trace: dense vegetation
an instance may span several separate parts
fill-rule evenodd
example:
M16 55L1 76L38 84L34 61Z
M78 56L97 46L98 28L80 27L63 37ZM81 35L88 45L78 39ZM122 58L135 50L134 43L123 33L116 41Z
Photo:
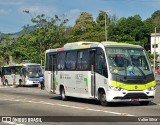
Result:
M46 49L61 47L67 42L86 41L105 41L105 36L104 32L105 24L105 13L101 11L94 22L93 15L85 12L82 12L78 19L76 21L74 26L72 27L67 26L68 20L65 15L60 16L56 15L51 18L46 17L44 14L38 15L30 20L36 25L32 26L27 25L23 27L22 35L16 38L10 36L10 34L0 36L0 40L4 42L0 46L0 63L3 64L8 62L10 56L12 56L13 60L17 63L23 60L30 60L34 62L40 63L41 59L44 60L45 55L44 54ZM108 16L107 14L107 31L108 41L126 42L128 43L137 44L143 46L148 52L150 49L150 34L154 31L154 27L157 27L157 29L160 29L160 9L151 15L151 17L143 21L139 15L135 15L127 18L123 17L118 19L116 15ZM23 11L29 14L29 11Z

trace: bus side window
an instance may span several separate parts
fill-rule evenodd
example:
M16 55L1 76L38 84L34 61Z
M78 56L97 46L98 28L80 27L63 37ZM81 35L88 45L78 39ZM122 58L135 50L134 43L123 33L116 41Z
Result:
M78 55L77 64L77 69L80 70L87 70L88 68L88 63L89 59L88 61L89 57L89 54L88 50L81 50L83 51L78 51Z
M47 62L46 60L45 70L48 71L53 71L53 66L54 68L53 64L54 65L53 63L54 59L53 61L54 57L53 59L53 54L51 53L46 55L46 58Z
M45 70L48 71L49 71L49 54L46 54L46 63Z
M48 70L49 71L55 71L56 69L57 62L56 61L56 57L57 57L56 53L53 53L49 55L48 58L48 62L47 66L49 63Z
M59 53L57 56L57 69L60 70L64 70L65 68L65 55L67 55L63 52L64 53Z
M95 69L96 67L96 72L106 77L108 77L107 68L105 57L103 51L99 48L97 49L96 60L96 65Z
M70 51L72 52L67 52L66 56L66 60L65 65L66 65L66 69L71 70L75 70L76 68L76 61L77 55L77 51Z

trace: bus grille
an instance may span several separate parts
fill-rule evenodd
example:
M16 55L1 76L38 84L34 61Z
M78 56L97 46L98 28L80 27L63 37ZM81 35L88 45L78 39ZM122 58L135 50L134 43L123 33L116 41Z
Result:
M114 97L114 99L136 99L134 98L141 99L145 99L154 98L154 96L147 96L146 94L142 93L129 93L127 94L123 97Z
M134 80L136 79L129 79L124 81L123 79L120 79L120 82L130 84L145 84L147 83L143 81L145 80L140 79Z

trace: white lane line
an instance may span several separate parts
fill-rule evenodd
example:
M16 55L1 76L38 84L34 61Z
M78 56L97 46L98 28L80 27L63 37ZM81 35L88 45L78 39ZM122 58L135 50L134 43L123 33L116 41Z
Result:
M3 122L1 123L5 123L13 125L27 125L25 124L20 124L13 122Z
M94 109L86 108L86 110L92 111L103 112L103 110Z
M84 109L86 108L73 106L67 105L65 105L57 103L56 105L58 106L70 108L79 109Z
M127 113L123 113L110 111L104 110L95 109L82 107L78 107L74 106L61 104L57 103L56 104L52 103L50 103L42 101L37 102L33 101L29 101L25 100L26 101L21 100L17 100L7 99L0 99L1 100L16 101L21 102L34 103L38 103L48 105L57 106L70 108L75 109L85 110L90 111L100 112L112 114L124 116L135 116L137 115L132 115Z

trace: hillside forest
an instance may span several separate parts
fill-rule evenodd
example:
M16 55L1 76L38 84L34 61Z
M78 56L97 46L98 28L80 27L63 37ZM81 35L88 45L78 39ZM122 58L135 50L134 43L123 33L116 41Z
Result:
M1 44L0 45L0 65L6 65L9 61L9 57L11 57L15 63L20 63L24 60L30 60L33 62L40 63L42 59L44 65L45 52L47 49L51 49L61 47L66 43L70 42L83 41L99 41L97 42L105 41L105 15L106 17L106 21L107 37L108 41L122 42L140 45L144 47L148 53L149 57L151 58L154 56L150 54L150 39L151 33L155 33L154 32L155 27L157 27L157 33L160 28L160 10L156 10L150 17L143 21L140 15L135 15L128 17L124 17L118 18L117 15L108 15L107 13L101 12L97 15L96 19L94 19L92 14L86 12L82 12L78 18L73 26L68 26L68 22L71 21L67 19L67 15L55 15L52 17L47 17L44 13L31 18L32 26L26 24L21 32L21 34L16 36L12 34L1 34L0 37ZM30 11L24 11L25 14L30 14Z

